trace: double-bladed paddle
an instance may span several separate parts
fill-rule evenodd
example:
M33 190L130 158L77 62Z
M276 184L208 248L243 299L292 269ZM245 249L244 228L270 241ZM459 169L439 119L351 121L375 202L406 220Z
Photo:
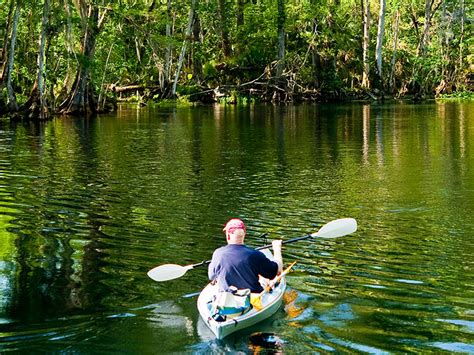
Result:
M317 232L303 236L294 238L288 240L282 241L282 244L287 244L307 239L320 238L330 239L340 237L355 232L357 229L357 223L355 219L351 218L342 218L329 222L321 227ZM209 264L212 261L208 260L199 263L183 266L175 264L166 264L158 266L148 271L147 275L155 281L162 282L182 277L187 271L197 267ZM272 247L272 244L256 248L258 251Z

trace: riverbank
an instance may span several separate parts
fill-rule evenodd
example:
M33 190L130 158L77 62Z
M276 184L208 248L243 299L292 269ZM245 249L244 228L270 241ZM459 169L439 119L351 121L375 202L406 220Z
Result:
M115 89L114 99L118 102L136 103L142 105L146 105L150 103L165 104L204 104L217 103L233 105L255 103L287 103L291 104L306 103L338 103L361 102L367 103L376 102L398 102L402 101L425 102L432 100L450 101L455 100L474 100L474 91L462 91L437 96L433 94L423 95L414 95L408 93L404 95L389 95L378 90L368 90L339 88L332 90L308 89L289 91L283 91L271 85L258 89L227 85L218 86L213 88L201 86L195 86L183 87L179 89L175 99L166 98L166 92L162 92L158 87L134 86L112 88L112 93Z
M434 100L438 102L467 101L474 101L474 91L461 91L450 94L415 96L411 94L400 96L382 94L376 90L366 90L356 89L350 90L343 88L335 90L314 90L308 89L285 93L284 95L271 86L258 90L250 88L240 89L235 86L225 85L212 88L201 86L189 86L179 88L175 98L167 98L166 93L162 92L158 86L129 85L121 87L113 86L108 86L107 98L104 105L96 114L110 113L117 110L117 105L122 103L135 104L142 106L154 105L159 106L190 106L214 104L231 105L243 105L263 103L279 104L326 103L342 104L347 103L362 103L366 104L377 103L400 103L404 102L419 103L426 103ZM20 111L9 115L4 107L0 106L0 117L19 121L28 119ZM54 109L51 116L55 116Z

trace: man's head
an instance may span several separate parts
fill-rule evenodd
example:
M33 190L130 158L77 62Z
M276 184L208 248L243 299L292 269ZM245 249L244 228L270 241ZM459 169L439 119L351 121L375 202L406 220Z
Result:
M246 228L244 222L239 219L230 219L226 224L226 225L223 230L225 231L228 244L243 244L246 232Z

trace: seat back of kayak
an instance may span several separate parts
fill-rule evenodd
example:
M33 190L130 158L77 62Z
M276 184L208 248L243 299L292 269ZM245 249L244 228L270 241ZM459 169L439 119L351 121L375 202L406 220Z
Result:
M202 292L198 300L198 308L202 318L218 339L221 339L228 335L237 331L253 325L273 315L281 306L283 295L286 289L286 280L283 278L278 286L274 288L271 292L263 294L262 299L263 308L259 310L253 308L245 314L220 322L214 320L211 316L209 304L213 295L218 289L212 285L208 285Z

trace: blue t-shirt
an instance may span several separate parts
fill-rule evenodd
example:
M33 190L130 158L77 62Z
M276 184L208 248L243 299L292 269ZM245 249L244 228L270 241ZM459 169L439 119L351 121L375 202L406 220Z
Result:
M230 286L234 286L240 289L249 289L253 292L259 292L264 291L258 281L258 274L268 279L272 279L278 274L278 264L270 260L261 252L240 244L230 244L215 250L208 270L209 280L217 280L221 291L229 291Z

